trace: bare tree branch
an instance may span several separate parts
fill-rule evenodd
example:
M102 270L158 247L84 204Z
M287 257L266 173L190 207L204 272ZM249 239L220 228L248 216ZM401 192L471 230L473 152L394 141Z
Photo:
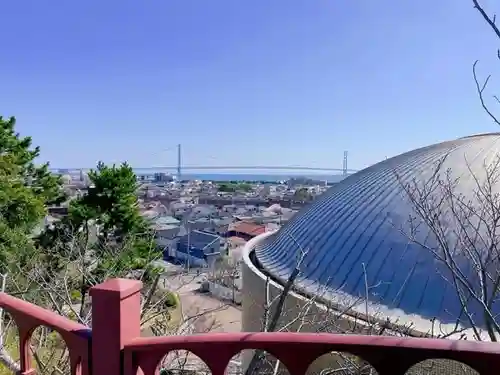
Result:
M491 163L482 165L484 170L479 172L471 168L467 159L463 160L469 172L468 176L455 177L450 169L445 169L446 156L437 163L431 176L424 180L414 180L410 183L404 183L398 178L405 194L415 213L400 230L409 240L424 249L448 270L448 276L440 275L453 286L461 305L463 321L457 320L454 331L458 333L465 332L464 323L470 326L476 340L483 340L481 332L485 327L490 341L497 341L500 336L500 325L492 309L494 304L500 297L500 197L498 193L500 184L500 159L498 155ZM465 196L459 190L461 178L473 180L474 186L467 185L468 192ZM469 309L471 302L479 306L482 312L481 317L474 316ZM426 232L420 232L421 228L429 231L433 241L428 242ZM441 332L439 337L449 337L449 334ZM478 326L478 318L483 322L484 327ZM481 173L481 180L477 177L476 173Z
M486 79L484 80L482 84L479 83L479 79L478 79L476 71L476 67L479 61L477 60L476 60L473 65L473 76L475 83L479 99L483 109L489 116L497 125L500 125L500 123L496 116L491 112L485 102L484 97L484 91L486 88L488 84L491 77L491 75L488 75Z
M496 17L495 13L491 18L485 11L484 8L480 5L478 0L472 0L475 10L476 8L483 18L491 28L499 39L500 37L500 31L496 25Z

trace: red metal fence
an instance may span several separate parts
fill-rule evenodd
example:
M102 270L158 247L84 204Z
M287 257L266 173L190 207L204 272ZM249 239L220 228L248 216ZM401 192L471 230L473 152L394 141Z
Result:
M141 371L146 375L155 375L164 356L169 352L183 349L191 352L201 358L213 374L222 375L233 356L245 349L262 349L276 357L292 375L304 374L315 359L329 352L347 352L366 360L379 375L404 374L414 365L430 359L451 359L469 366L481 374L500 374L500 344L450 340L328 334L292 333L219 333L184 336L152 337L140 337L141 282L122 279L111 279L91 289L92 307L92 330L52 312L5 294L0 294L0 305L13 317L19 331L21 375L34 373L28 344L34 329L41 325L50 327L60 333L69 349L72 374L117 375L135 375Z

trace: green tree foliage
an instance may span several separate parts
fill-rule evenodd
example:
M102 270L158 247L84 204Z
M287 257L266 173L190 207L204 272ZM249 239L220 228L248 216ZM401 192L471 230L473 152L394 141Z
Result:
M236 190L234 185L226 183L225 183L218 185L218 191L223 192L235 192Z
M7 292L85 324L89 324L91 301L89 297L89 287L112 277L127 277L145 281L144 293L146 298L158 289L161 273L152 265L152 261L162 255L155 248L153 235L139 213L136 192L136 178L131 168L126 164L118 166L106 166L101 163L90 174L91 185L87 195L72 201L69 207L69 215L35 237L35 229L41 226L48 206L66 200L60 178L49 173L47 163L38 167L35 163L40 151L37 147L33 147L30 137L21 137L15 130L15 118L0 118L0 273L8 273ZM60 370L60 363L69 364L68 350L61 350L61 341L52 340L50 330L32 336L31 346L36 348L38 357L44 364L43 369L37 368L40 373L67 373ZM174 295L161 291L155 295L154 304L144 304L142 313L145 321L149 320L148 329L165 326L170 318L170 310L177 302ZM62 360L54 360L54 353Z
M311 193L309 192L307 188L300 188L296 190L294 194L294 200L298 201L307 202L313 200L313 197Z
M239 191L244 192L248 192L252 190L252 185L247 183L229 182L227 183L223 183L219 184L218 189L218 191L223 192L234 192Z
M32 147L32 141L30 137L21 137L15 130L16 121L13 117L5 119L0 116L0 262L4 268L9 261L17 262L28 256L32 248L32 234L35 228L40 225L46 213L46 205L57 203L65 199L61 185L60 177L52 175L48 169L48 163L40 166L35 164L35 160L39 155L41 150L37 147Z
M84 299L89 287L110 277L132 277L139 273L144 282L151 282L159 272L150 264L161 256L155 245L154 236L147 223L140 214L138 205L136 176L130 166L126 164L108 166L100 162L95 170L89 171L89 186L87 194L71 201L67 216L52 228L48 229L39 237L39 244L44 249L43 254L48 276L55 277L66 269L71 262L80 261L79 268L88 270L82 278L75 277L71 284L71 289L78 290Z
M147 223L140 214L138 206L136 175L128 164L124 163L119 166L114 165L108 166L100 162L95 170L89 172L90 185L87 194L70 202L69 215L54 228L46 232L40 239L42 246L48 249L54 247L54 241L62 241L72 246L74 238L78 236L86 249L91 247L94 256L102 258L100 264L105 268L107 256L113 257L113 263L117 261L116 256L122 257L124 262L133 269L145 267L149 260L154 244L154 239ZM118 251L124 242L128 242L126 248L132 251ZM72 253L67 248L64 252Z
M101 228L101 233L107 240L110 235L117 241L121 241L125 236L141 234L147 231L147 226L138 209L137 187L138 188L136 176L131 167L125 163L119 166L107 166L100 162L95 170L90 171L89 176L91 183L87 194L81 198L72 202L69 211L69 215L74 226L79 228L84 221L94 219Z

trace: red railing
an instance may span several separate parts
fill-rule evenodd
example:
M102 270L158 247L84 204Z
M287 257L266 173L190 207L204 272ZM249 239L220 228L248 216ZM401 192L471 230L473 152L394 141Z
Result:
M4 294L0 294L0 306L6 309L14 319L19 329L22 374L33 373L28 345L31 334L36 327L42 325L50 327L60 333L70 350L71 374L118 375L136 375L140 370L146 375L155 375L164 356L173 351L186 350L199 357L214 375L222 375L233 357L244 349L261 349L276 357L292 375L304 374L316 359L329 352L339 352L350 353L368 362L379 375L403 374L422 361L438 359L454 360L469 366L480 374L500 374L500 344L448 340L329 334L291 333L220 333L185 336L153 337L140 337L140 282L120 279L112 279L91 289L93 333L86 327L71 321L51 312ZM454 374L452 368L432 372Z
M18 329L20 362L21 374L30 374L34 372L32 365L32 360L29 345L31 336L33 332L37 327L42 326L48 327L58 332L61 336L69 350L69 356L71 371L72 374L90 374L91 330L87 327L72 321L53 312L11 296L4 293L0 293L0 307L4 308L9 314L14 321Z
M181 336L138 338L125 346L126 375L135 375L139 368L147 375L153 375L165 354L174 350L188 350L203 360L214 375L222 375L232 357L246 349L261 349L271 354L283 364L291 375L303 375L316 359L331 352L341 352L353 354L366 361L381 375L404 374L413 366L430 359L445 359L458 361L469 366L481 374L500 373L500 344L432 339L402 338L375 336L299 333L215 333L189 336Z

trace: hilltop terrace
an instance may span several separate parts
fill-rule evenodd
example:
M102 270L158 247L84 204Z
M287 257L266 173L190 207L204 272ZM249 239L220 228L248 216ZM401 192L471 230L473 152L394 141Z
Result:
M140 298L141 282L125 279L111 279L91 289L92 305L92 329L51 312L6 294L0 294L0 304L14 320L18 328L20 346L20 373L25 375L35 373L29 342L34 329L39 326L47 326L60 333L70 351L71 374L122 375L134 375L140 373L151 375L158 373L160 361L169 352L182 349L190 351L201 359L213 374L222 375L233 356L246 349L262 349L279 359L291 375L304 374L315 359L328 352L347 352L357 356L368 362L376 371L366 373L377 373L381 375L413 373L411 367L429 359L443 359L454 360L469 366L480 374L495 374L500 367L500 344L453 340L329 334L293 333L222 333L161 337L140 337ZM445 373L458 373L452 370Z

